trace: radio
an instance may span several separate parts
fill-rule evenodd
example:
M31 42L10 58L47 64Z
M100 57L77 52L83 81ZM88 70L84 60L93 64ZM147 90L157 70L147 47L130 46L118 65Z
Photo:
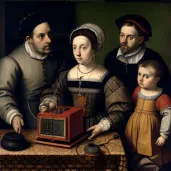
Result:
M87 137L84 133L84 112L82 108L75 107L59 106L54 110L47 113L48 112L42 112L38 113L38 134L37 138L34 142L45 144L57 146L66 147L70 148L77 143Z

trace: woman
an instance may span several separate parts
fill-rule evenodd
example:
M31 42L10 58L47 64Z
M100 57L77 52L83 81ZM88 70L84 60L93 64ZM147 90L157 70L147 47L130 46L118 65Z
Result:
M106 131L110 129L114 129L119 131L124 124L125 118L126 118L125 113L130 109L131 103L130 97L128 95L123 83L114 76L110 75L110 74L103 66L96 64L95 59L95 53L100 50L104 42L105 37L104 33L100 27L96 25L91 23L87 23L82 25L73 31L70 36L70 39L72 46L74 56L78 64L67 72L60 76L53 86L53 94L51 90L46 90L43 94L43 101L40 105L40 111L47 111L43 108L47 106L49 111L55 108L56 104L61 105L66 105L64 98L68 95L67 94L71 95L71 103L68 104L70 105L84 108L86 122L86 126L87 131L92 131L92 135L88 138L91 139L95 136L102 132Z

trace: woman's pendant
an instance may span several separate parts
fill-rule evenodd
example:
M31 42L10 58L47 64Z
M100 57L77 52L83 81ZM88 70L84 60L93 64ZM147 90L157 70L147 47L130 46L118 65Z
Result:
M81 80L83 77L82 75L79 79L79 86L78 99L78 106L82 108L84 108L86 104L86 97L81 94L81 84L82 84Z
M86 105L86 97L83 95L79 94L78 97L78 106L82 108L84 108Z

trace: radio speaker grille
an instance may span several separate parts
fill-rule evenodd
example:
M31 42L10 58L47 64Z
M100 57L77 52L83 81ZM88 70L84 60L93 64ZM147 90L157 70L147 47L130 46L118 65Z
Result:
M56 136L63 137L65 136L64 120L47 119L43 119L42 117L41 122L41 134L46 135Z

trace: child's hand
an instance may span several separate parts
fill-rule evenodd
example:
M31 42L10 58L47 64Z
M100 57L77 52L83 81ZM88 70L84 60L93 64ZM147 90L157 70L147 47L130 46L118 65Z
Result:
M88 129L87 130L87 131L91 131L92 129L92 134L91 135L88 139L90 140L96 136L97 135L101 133L102 131L101 127L99 125L95 125L93 126Z
M24 124L24 122L22 118L18 115L14 116L14 118L12 120L12 125L14 129L17 133L20 133L21 132L21 128Z
M166 140L164 137L160 136L157 140L155 144L158 146L163 146L165 144Z

